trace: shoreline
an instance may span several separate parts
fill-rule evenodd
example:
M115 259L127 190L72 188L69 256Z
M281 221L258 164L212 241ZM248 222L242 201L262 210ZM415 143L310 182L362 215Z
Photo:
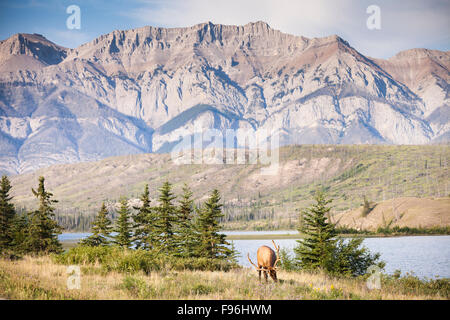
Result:
M235 234L227 236L227 240L249 240L286 239L301 239L305 236L298 234L239 234ZM425 234L421 233L419 234L359 234L338 234L337 237L348 238L393 238L397 237L420 236L446 236L449 234Z
M301 239L305 237L300 234L292 234L288 233L284 234L278 234L262 233L266 231L261 231L261 234L235 234L227 235L226 238L228 240L262 240L297 239ZM448 236L448 234L428 234L424 233L410 234L401 234L403 233L395 234L352 234L338 234L337 237L348 238L392 238L399 237L422 236ZM64 239L59 242L66 243L77 243L80 239ZM67 232L64 234L71 234L84 233L86 232ZM238 231L237 229L232 232Z

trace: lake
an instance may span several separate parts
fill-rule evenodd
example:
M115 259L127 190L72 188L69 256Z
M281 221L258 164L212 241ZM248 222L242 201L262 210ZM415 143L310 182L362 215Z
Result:
M450 278L450 236L407 236L400 237L366 238L363 243L372 252L380 252L382 261L386 261L385 272L391 274L398 269L402 271L403 276L407 271L421 278L433 278L437 276L444 278ZM256 252L259 246L264 245L273 247L271 240L233 240L236 249L240 255L238 259L239 264L248 267L252 266L247 259L247 252L250 256L255 263L256 257ZM230 235L243 234L249 235L254 234L292 234L298 231L289 230L287 231L228 231L223 233ZM60 241L77 241L85 237L89 236L89 233L64 233L59 236ZM297 244L296 240L292 239L277 239L276 243L290 252Z

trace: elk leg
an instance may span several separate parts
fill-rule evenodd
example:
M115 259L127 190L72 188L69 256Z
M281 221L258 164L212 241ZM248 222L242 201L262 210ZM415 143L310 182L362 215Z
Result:
M268 273L265 269L264 274L266 284L268 281Z
M261 282L261 270L258 270L259 278L259 282Z

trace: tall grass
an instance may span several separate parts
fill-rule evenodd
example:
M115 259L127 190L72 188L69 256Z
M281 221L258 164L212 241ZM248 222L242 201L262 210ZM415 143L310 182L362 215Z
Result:
M169 255L140 249L134 250L121 248L113 246L96 247L82 246L78 246L68 250L62 254L52 256L55 262L68 265L73 264L79 264L83 265L90 264L95 264L100 265L106 271L129 272L136 272L141 271L147 274L153 271L170 270L214 270L229 271L230 269L240 267L233 261L228 261L220 259L196 258L186 258L176 257Z
M279 282L259 282L257 272L253 269L245 268L231 269L227 272L219 271L204 271L183 269L165 268L147 274L143 270L131 272L120 272L113 270L105 270L99 262L81 264L81 290L71 290L67 289L67 266L56 262L54 257L45 256L37 257L26 256L22 259L13 261L0 258L0 297L11 299L190 299L349 299L449 299L449 279L440 279L424 281L410 275L401 278L382 275L380 290L369 290L366 285L366 277L351 278L335 277L319 272L285 271L281 269L278 273ZM83 260L66 260L79 262Z

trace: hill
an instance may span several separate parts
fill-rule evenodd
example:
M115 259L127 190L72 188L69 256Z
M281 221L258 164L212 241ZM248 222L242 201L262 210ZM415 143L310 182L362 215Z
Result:
M381 208L389 207L388 199L394 199L396 207L404 197L425 198L449 198L449 165L450 147L446 145L407 146L351 145L304 145L281 147L279 171L273 176L261 174L262 165L236 164L211 165L201 164L178 165L173 162L169 154L145 154L115 157L97 161L53 166L30 173L11 176L14 200L18 207L31 208L37 204L31 193L31 188L36 186L39 176L45 176L47 189L54 193L56 199L60 201L57 205L59 215L76 217L87 216L98 211L101 202L106 201L112 208L122 195L136 200L146 184L149 183L151 198L156 199L159 188L166 179L172 182L176 192L180 193L184 182L192 188L196 202L203 200L213 188L218 188L222 195L225 215L224 222L228 229L267 229L294 228L297 221L298 210L309 205L316 190L322 188L334 199L333 215L341 217L345 211L358 208L363 204L364 195L371 203L381 203L369 214L367 222L358 221L351 226L358 226L362 223L368 227L376 227L380 222L380 214L384 212L386 220L390 219L389 210ZM410 226L417 225L426 226L448 224L449 211L441 211L447 207L440 205L437 213L426 210L435 207L434 200L411 200L411 207L399 207L396 213L405 214L400 222ZM347 219L342 218L342 223L357 217L356 211L350 211ZM448 200L439 200L439 203L448 204Z
M450 226L450 197L440 198L399 197L374 204L370 211L366 215L363 211L363 207L343 212L336 214L333 218L339 227L345 227L358 230L377 231L378 228L385 228L404 227L421 229Z

